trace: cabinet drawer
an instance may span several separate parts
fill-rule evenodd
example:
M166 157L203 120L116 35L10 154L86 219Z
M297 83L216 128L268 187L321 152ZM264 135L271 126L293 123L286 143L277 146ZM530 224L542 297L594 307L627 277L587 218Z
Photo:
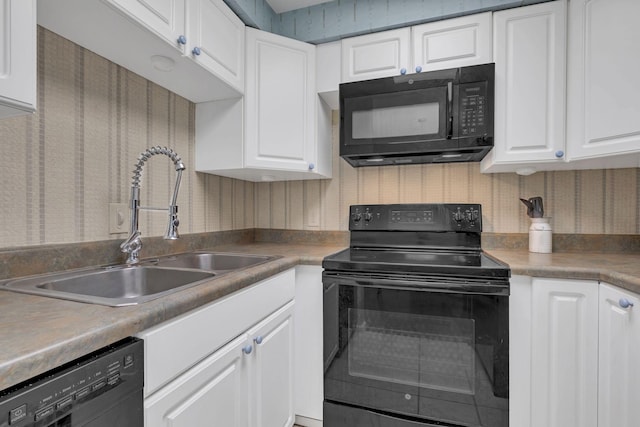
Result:
M195 310L142 332L138 336L145 341L145 396L149 395L178 375L221 347L294 298L295 276L294 270L289 270Z

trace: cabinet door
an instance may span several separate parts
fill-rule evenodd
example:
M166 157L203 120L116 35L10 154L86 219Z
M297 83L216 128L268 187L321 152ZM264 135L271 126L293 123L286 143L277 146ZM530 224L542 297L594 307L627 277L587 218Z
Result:
M169 43L182 50L184 49L184 44L177 43L180 36L186 36L185 31L185 0L104 0L120 9L134 19L165 39Z
M403 67L410 73L410 28L400 28L402 29L381 32L349 38L342 40L342 82L358 81L390 76L399 75Z
M36 5L35 0L0 0L0 118L18 115L35 111L36 99L36 75L37 71L36 58L37 43L36 38Z
M597 316L598 294L598 282L552 279L540 279L534 278L532 282L532 343L531 380L532 384L531 407L532 427L597 427L597 418L598 320Z
M194 59L215 74L237 89L242 93L244 86L244 49L245 35L244 24L222 0L189 0L188 5L189 26L188 49Z
M565 0L500 11L494 14L495 100L495 146L483 165L486 172L491 163L524 163L530 166L532 162L553 161L564 158L565 121L566 4Z
M145 400L145 427L204 427L214 425L233 427L249 427L248 366L250 354L246 354L243 349L249 342L244 334L207 358L155 394Z
M481 13L468 16L415 26L411 28L411 33L413 48L413 71L419 67L424 71L428 71L488 63L493 62L492 47L492 12Z
M640 58L638 54L640 2L625 0L570 0L569 6L568 103L568 126L567 133L568 153L572 159L606 156L611 154L640 152L640 86L637 81L640 70Z
M290 302L248 332L250 338L253 342L254 350L252 358L250 390L253 413L251 425L257 427L291 427L294 421L293 398L293 372L294 368L293 351L293 337L294 331L293 318L294 302Z
M640 318L637 311L640 307L640 296L602 283L600 289L599 316L599 381L598 422L598 426L632 427L638 425L637 405L640 401L640 370L637 365L640 358ZM633 306L625 304L629 301Z
M315 135L316 94L315 89L315 46L262 31L246 28L246 49L245 136L246 140L245 165L250 167L296 171L306 171L314 169L316 164Z

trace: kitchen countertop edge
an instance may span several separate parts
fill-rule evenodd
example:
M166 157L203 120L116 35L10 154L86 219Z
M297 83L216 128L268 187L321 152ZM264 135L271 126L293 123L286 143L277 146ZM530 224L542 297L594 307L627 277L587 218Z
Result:
M114 308L3 291L4 297L0 299L0 336L7 340L0 349L0 390L10 387L128 336L135 335L151 327L217 300L298 265L321 265L323 257L345 248L337 245L296 245L271 243L221 245L214 251L280 255L275 260L213 279L202 284L159 299L135 306ZM640 294L640 266L638 254L593 254L571 253L535 254L520 250L487 250L486 252L509 265L513 275L565 279L599 280ZM19 314L23 306L34 312L33 317L21 320ZM44 322L35 327L30 323ZM30 336L22 336L27 329Z

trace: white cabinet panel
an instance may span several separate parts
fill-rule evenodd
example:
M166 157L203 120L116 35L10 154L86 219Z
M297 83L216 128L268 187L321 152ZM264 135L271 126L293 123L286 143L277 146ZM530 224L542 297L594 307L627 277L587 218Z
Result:
M533 427L597 427L598 320L597 316L598 292L598 283L594 282L554 279L542 279L534 278L532 282L532 345L531 378L532 384L531 417Z
M531 277L514 275L510 280L509 315L509 426L530 427L531 423L531 370L532 348L531 336L532 322L532 300Z
M293 396L293 381L294 361L293 357L294 333L293 317L294 301L290 303L250 330L248 334L254 345L254 353L251 357L250 390L252 397L252 406L255 410L251 425L257 427L289 427L293 425L294 419Z
M294 402L295 414L308 420L322 421L323 411L323 382L324 378L323 361L323 297L322 266L300 265L296 267L295 326L295 369L294 374L296 394ZM338 320L336 303L335 321L337 325Z
M246 334L242 336L210 356L150 398L145 400L145 427L205 427L214 424L224 426L249 427L248 375L246 367L246 355L242 350L247 343Z
M128 16L133 18L156 33L163 38L170 44L181 50L184 46L178 43L179 36L186 36L185 29L185 0L104 0L107 2L124 11Z
M342 82L347 82L399 75L402 68L409 69L410 59L410 27L387 31L349 38L342 40Z
M606 284L600 284L599 318L599 335L598 426L603 427L634 427L638 425L638 418L637 407L640 400L640 370L637 365L640 358L640 318L637 313L640 308L640 296ZM634 305L627 306L626 301Z
M232 86L242 92L244 88L244 60L245 38L244 24L222 0L188 0L189 20L188 51L196 62L202 65L220 77ZM197 56L194 52L196 48L199 49Z
M246 85L244 98L197 104L196 109L196 167L198 171L252 181L300 180L331 178L332 168L331 112L328 106L317 96L315 80L315 46L295 40L246 27Z
M535 167L536 162L562 161L564 157L565 125L566 2L558 1L501 11L494 14L495 98L495 146L482 163L483 172L517 170L522 167Z
M200 25L202 19L212 19L214 13L233 13L219 0L162 0L38 0L38 24L111 61L193 102L203 102L239 97L242 92L242 84L238 85L233 74L238 74L238 59L243 60L243 51L230 52L231 49L241 48L242 39L233 39L238 33L225 31L220 41L224 46L212 46L214 40L223 30L224 18L217 16L215 26ZM196 59L191 52L196 41L200 42L202 54ZM184 35L183 45L177 41ZM190 19L187 10L194 15Z
M625 0L570 0L569 5L568 110L568 153L572 159L578 159L624 153L640 153L640 87L637 83L637 77L640 72L640 58L638 54L640 2Z
M36 19L36 0L0 0L0 118L34 112L36 104L37 66L36 62L37 50Z
M411 28L413 48L413 71L418 67L425 71L489 63L493 61L492 46L492 12L468 16L415 26Z
M144 331L138 336L144 340L145 348L145 396L149 396L162 386L218 348L225 344L292 299L295 294L295 274L293 270L289 270L196 310ZM178 353L174 351L177 347L182 350ZM207 336L206 341L199 338L203 336Z
M255 167L307 171L315 165L315 96L315 46L269 33L247 28L247 75L245 101L245 120L250 125L245 128L246 145L245 162L247 167Z

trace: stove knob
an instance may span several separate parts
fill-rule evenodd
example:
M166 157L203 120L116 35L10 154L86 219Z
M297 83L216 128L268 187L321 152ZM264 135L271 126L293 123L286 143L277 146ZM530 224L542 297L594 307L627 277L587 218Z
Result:
M464 218L464 214L461 211L459 207L456 212L453 213L453 218L456 222L460 223Z
M354 223L358 223L362 219L362 215L359 213L355 213L352 215L352 219Z
M373 217L371 213L369 212L365 212L364 214L364 218L366 222L367 222L371 221Z

